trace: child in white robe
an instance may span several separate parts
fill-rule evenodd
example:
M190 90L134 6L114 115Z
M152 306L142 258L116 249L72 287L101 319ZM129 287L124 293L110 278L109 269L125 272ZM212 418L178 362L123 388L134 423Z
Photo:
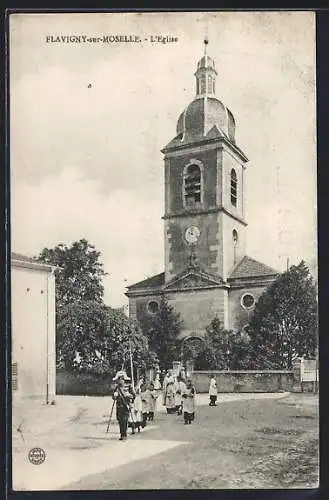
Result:
M130 410L130 414L128 420L128 425L132 430L132 434L135 434L135 429L137 429L139 433L142 427L142 401L140 393L140 389L141 388L137 387L135 393L135 398L133 404L131 404Z
M191 380L192 379L188 379L186 383L186 386L184 390L182 395L183 397L183 408L184 424L191 424L192 421L194 421L195 415L195 400L196 392Z

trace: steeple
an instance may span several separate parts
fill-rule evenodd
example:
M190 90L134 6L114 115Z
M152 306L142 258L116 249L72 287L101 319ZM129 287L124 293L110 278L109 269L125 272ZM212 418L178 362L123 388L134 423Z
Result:
M195 74L196 80L196 98L211 96L215 96L215 87L217 71L216 70L214 61L207 53L208 43L209 45L208 37L209 36L205 35L204 42L204 55L198 63L197 70Z

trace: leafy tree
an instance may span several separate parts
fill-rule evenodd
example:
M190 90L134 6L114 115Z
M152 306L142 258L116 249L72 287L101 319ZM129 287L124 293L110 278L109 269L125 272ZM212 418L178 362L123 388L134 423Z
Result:
M175 312L174 308L168 302L166 297L162 297L160 302L159 309L154 315L144 315L141 321L141 325L143 332L148 337L150 349L154 351L158 358L160 366L165 369L170 367L173 361L180 359L180 350L181 342L178 338L183 323L180 319L180 314Z
M51 249L47 248L43 249L39 256L39 260L60 267L56 271L56 305L58 310L62 306L78 301L91 301L102 302L104 290L102 281L105 274L102 263L99 261L100 253L86 239L82 239L69 246L60 244Z
M58 355L64 367L70 371L82 371L100 374L107 373L113 373L117 370L124 368L130 372L130 359L129 354L131 349L134 369L144 369L154 365L156 358L155 354L149 348L147 340L136 323L132 322L120 311L108 307L96 301L77 301L64 306L57 325L57 341Z
M207 327L203 339L198 342L189 340L183 344L183 360L186 361L189 359L194 361L195 369L204 370L229 370L246 369L249 365L249 339L247 335L242 332L235 333L224 329L217 315Z
M248 334L244 331L239 332L231 334L230 360L230 370L245 370L250 369L251 365L251 359L252 355L250 347L250 338Z
M129 370L129 347L131 346L135 368L144 369L153 364L156 358L155 354L149 350L147 338L142 333L137 325L128 320L123 312L109 308L103 303L103 278L106 274L100 261L100 253L86 239L82 239L69 246L60 244L51 249L46 248L39 254L39 260L59 267L56 271L56 345L58 365L70 371L86 371L96 373L111 373L123 366Z
M304 260L299 265L290 267L286 272L280 275L277 279L262 295L256 304L254 314L248 330L251 340L253 368L272 368L291 369L293 361L296 357L314 357L317 344L318 321L317 304L317 289Z

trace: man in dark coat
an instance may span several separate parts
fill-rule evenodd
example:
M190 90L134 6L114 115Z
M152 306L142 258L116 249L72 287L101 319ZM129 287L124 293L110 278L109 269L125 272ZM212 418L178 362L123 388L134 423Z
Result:
M127 438L128 417L129 418L131 404L134 399L134 395L130 387L127 383L130 379L127 375L125 371L121 370L116 375L113 380L118 383L116 387L113 394L113 398L116 402L116 416L119 424L120 432L120 440L124 442Z

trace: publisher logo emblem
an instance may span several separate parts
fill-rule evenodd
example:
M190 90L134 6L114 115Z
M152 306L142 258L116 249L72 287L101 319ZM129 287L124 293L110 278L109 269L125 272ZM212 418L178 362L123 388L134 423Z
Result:
M31 463L35 465L39 465L43 463L45 460L46 456L45 452L42 448L36 447L35 447L31 449L28 454L28 458Z

